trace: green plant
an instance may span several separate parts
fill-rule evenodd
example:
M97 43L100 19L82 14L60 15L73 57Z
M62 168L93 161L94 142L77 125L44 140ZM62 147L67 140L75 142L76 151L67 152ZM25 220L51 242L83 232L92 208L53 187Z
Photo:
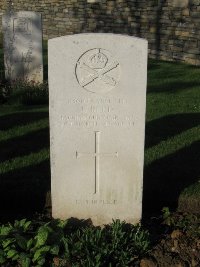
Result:
M89 228L78 230L70 235L68 236L69 254L69 261L72 266L86 266L90 267L95 266L127 266L134 260L138 258L146 253L148 249L150 244L148 231L144 230L138 225L134 226L132 225L128 225L124 222L120 222L119 220L115 220L111 225L109 225L102 229L98 228Z
M66 256L67 254L68 249L67 240L65 236L64 229L67 223L67 221L55 220L53 220L41 226L37 229L35 237L33 239L31 251L32 257L32 262L38 266L43 266L47 258L51 256Z
M19 221L15 221L14 225L10 224L0 226L0 264L4 264L12 262L18 263L21 267L38 266L44 266L45 262L50 258L52 262L52 257L59 254L64 255L67 247L66 244L66 240L64 236L64 228L68 221L54 220L39 227L38 226L34 232L34 226L32 222L25 219Z
M57 266L65 266L68 264L73 267L78 266L96 267L107 266L128 266L131 262L147 252L150 243L149 239L149 235L147 231L142 229L139 225L133 226L117 220L102 229L98 227L87 227L69 231L66 234L67 221L55 220L37 225L30 221L24 220L14 222L14 224L0 225L0 265L10 263L17 264L22 267L38 266L55 266L54 261L57 260Z
M48 86L47 82L42 83L38 83L33 81L23 81L19 80L12 83L12 89L11 102L17 102L25 105L29 105L48 104Z
M110 248L111 252L114 262L118 263L121 266L125 266L135 259L146 253L148 249L150 244L149 235L148 231L143 229L142 228L139 224L134 226L129 224L129 225L124 222L120 222L119 220L115 220L111 225L111 226L108 232L109 238L111 241Z
M168 225L168 226L172 226L174 223L174 221L171 215L171 213L168 207L163 207L162 210L162 217L164 221L164 223Z
M9 83L5 80L0 78L0 104L2 104L6 102L7 102L8 98L10 97L11 91L11 87Z
M178 229L182 231L186 232L191 236L200 238L200 217L194 214L186 213L171 213L168 207L164 207L162 210L162 213L163 223L169 226L173 229Z
M75 231L71 233L69 233L67 237L68 249L66 252L66 256L68 260L72 265L73 266L79 266L80 263L82 267L83 266L100 266L100 262L102 261L100 251L104 246L103 241L102 230L97 228L91 228L87 227L87 228L78 229Z
M31 243L30 240L31 240L28 232L30 228L31 222L26 220L27 219L24 219L20 221L15 221L14 225L10 224L6 225L2 225L0 228L0 264L3 264L11 261L12 262L21 262L21 266L24 267L28 267L30 264L31 260L28 252L30 248Z

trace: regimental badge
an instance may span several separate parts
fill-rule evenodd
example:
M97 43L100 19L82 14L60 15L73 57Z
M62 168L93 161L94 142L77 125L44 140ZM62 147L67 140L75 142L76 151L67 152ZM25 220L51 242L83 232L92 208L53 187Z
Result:
M99 48L95 48L87 51L83 54L81 56L78 60L75 71L77 80L80 85L86 90L95 93L100 93L98 94L106 93L113 89L118 83L120 78L120 65L118 61L114 59L114 58L108 50L103 49Z

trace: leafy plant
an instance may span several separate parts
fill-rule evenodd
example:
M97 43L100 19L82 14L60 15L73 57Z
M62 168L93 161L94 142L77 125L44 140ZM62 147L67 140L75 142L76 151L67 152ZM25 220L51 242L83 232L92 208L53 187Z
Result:
M10 224L6 225L2 225L0 228L0 264L3 264L10 261L14 262L17 261L21 261L22 267L27 267L30 262L30 258L28 252L28 251L30 247L29 233L28 233L31 223L32 222L25 220L27 219L24 219L20 221L15 221L14 225Z
M33 257L32 259L33 263L37 263L38 266L43 266L47 258L51 255L56 256L60 255L62 256L66 255L68 249L67 242L64 231L64 229L67 223L67 221L55 220L52 221L47 223L39 227L33 240L33 247L31 250Z
M80 266L94 267L109 266L127 266L136 259L147 252L150 244L148 231L142 229L140 225L132 226L118 220L103 228L95 227L86 227L67 231L67 221L55 220L37 225L30 221L24 220L14 222L14 224L0 225L0 265L10 263L17 264L23 267L38 266L67 266L68 263L71 267Z
M174 223L172 216L171 218L171 213L168 207L163 207L162 212L162 217L164 221L164 223L168 225L169 226L173 225Z
M18 80L10 84L8 81L4 80L0 80L0 103L3 103L8 102L9 104L13 104L34 105L38 105L47 104L48 102L48 86L47 82L41 83L37 83L33 81L26 81Z
M170 212L168 207L164 207L162 210L163 214L162 213L163 222L169 226L173 229L179 229L185 232L194 237L200 238L200 219L198 215L187 213L174 213L174 214Z
M12 97L11 101L14 102L12 101L18 102L25 105L47 104L48 102L48 86L47 82L42 83L38 83L33 81L21 81L19 80L12 83Z
M15 221L14 225L10 224L6 225L2 225L0 228L0 264L4 264L10 262L15 262L19 263L21 267L38 266L44 266L46 259L50 258L53 255L58 255L59 253L64 251L66 243L63 230L68 221L54 220L41 226L34 231L33 230L33 225L31 221L27 221L24 219L20 221ZM63 251L60 250L63 249Z
M6 102L7 102L8 98L10 97L11 91L11 87L8 82L0 77L0 104L2 104Z
M126 266L141 255L147 252L150 244L148 231L142 229L139 225L134 226L132 225L128 225L124 222L120 222L119 220L115 220L111 225L109 225L102 229L100 228L89 228L78 230L74 233L73 233L68 237L69 251L69 260L72 266L89 266Z

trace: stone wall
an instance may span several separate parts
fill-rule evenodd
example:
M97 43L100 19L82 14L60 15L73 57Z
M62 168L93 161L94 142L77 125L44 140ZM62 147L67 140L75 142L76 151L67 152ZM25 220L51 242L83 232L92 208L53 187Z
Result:
M77 33L88 32L107 32L127 34L145 38L149 41L149 53L150 57L167 60L177 60L190 63L196 65L200 65L200 0L108 0L36 0L32 1L22 0L13 0L13 5L15 10L29 10L38 12L43 14L43 37L47 39L59 36ZM0 15L6 7L6 3L0 3Z

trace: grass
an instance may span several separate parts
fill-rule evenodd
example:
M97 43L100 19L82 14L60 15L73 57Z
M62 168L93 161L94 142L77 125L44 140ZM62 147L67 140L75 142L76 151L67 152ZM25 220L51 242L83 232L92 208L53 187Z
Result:
M143 205L145 213L160 211L163 206L168 206L172 209L190 209L194 211L200 209L200 173L200 92L200 68L184 64L150 60L148 68L148 78L146 124L145 164L144 171L144 192ZM7 105L0 105L0 211L1 209L0 220L11 217L29 216L36 211L42 211L45 204L46 194L50 189L49 135L48 106L26 106L17 104ZM47 77L47 58L46 53L47 49L45 43L44 47L45 55L45 77ZM0 62L2 62L2 52L0 48Z
M0 172L1 174L0 199L1 212L0 217L4 218L8 215L15 216L25 215L29 216L33 212L43 209L45 201L45 194L50 188L50 174L49 151L49 133L48 108L43 106L24 108L26 107L14 106L5 106L5 105L0 108L0 145L1 149L0 158Z
M200 68L185 64L156 61L150 61L148 71L148 76L146 130L145 160L144 179L144 207L150 209L148 203L151 203L151 207L160 209L164 204L174 208L178 208L181 199L181 208L184 209L183 203L187 204L193 196L200 202L200 169L199 165L200 153ZM200 206L195 206L195 210L199 210Z

